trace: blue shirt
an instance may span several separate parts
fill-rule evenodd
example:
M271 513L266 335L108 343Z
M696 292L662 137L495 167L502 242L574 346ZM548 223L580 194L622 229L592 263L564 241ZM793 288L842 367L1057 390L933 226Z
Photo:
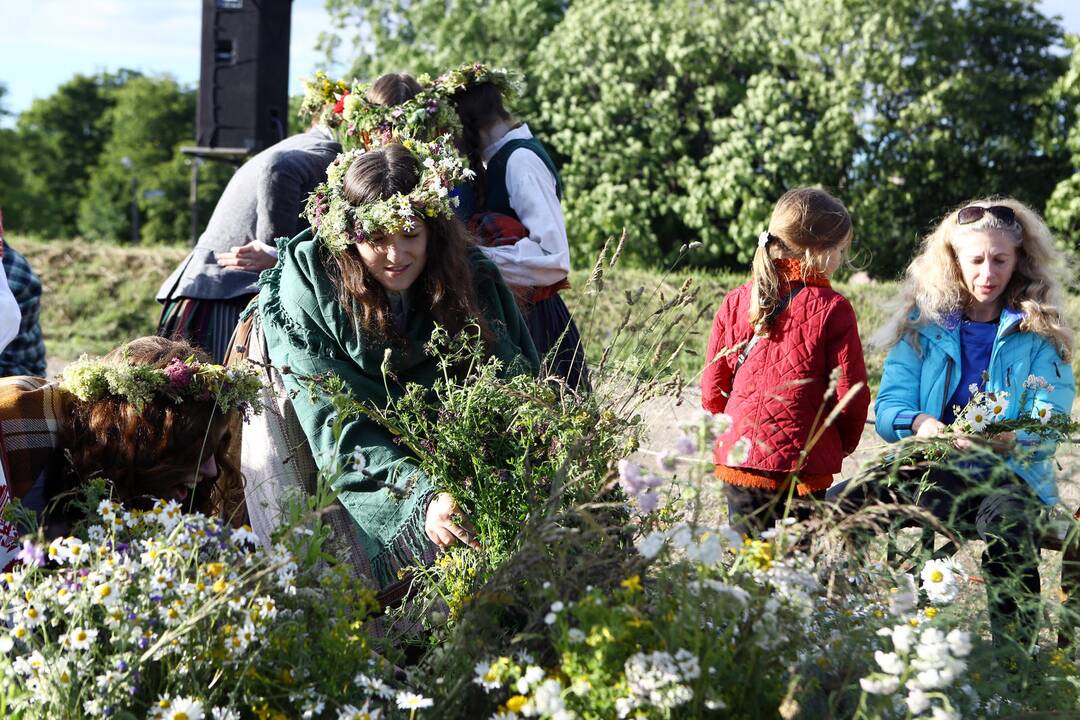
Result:
M972 395L969 386L974 385L983 390L984 385L983 374L989 367L992 350L999 324L998 320L987 322L976 322L963 317L960 328L961 370L960 383L948 402L941 421L949 425L955 420L954 407L964 408L970 400Z

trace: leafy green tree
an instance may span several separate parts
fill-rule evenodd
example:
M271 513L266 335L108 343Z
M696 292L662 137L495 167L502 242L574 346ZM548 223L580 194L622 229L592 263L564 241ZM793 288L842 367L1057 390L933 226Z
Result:
M8 229L20 229L18 223L26 205L24 193L22 189L22 174L19 167L18 140L17 134L13 128L0 127L0 208L4 213L5 222ZM6 85L0 82L0 120L11 115L4 102L4 98L8 91Z
M1065 146L1061 148L1052 147L1050 151L1061 150L1069 153L1071 158L1071 169L1055 187L1046 206L1046 218L1051 227L1058 232L1070 247L1080 250L1080 36L1071 35L1066 38L1071 51L1069 70L1058 79L1048 96L1049 106L1054 110L1046 132L1049 141Z
M605 238L628 228L636 241L631 253L654 262L689 240L705 243L699 260L720 265L745 262L777 196L792 185L821 184L839 195L854 213L859 244L871 251L874 274L892 276L905 265L922 231L949 207L974 196L1007 192L1041 208L1058 179L1071 172L1063 152L1047 152L1037 141L1041 100L1064 70L1065 61L1050 50L1061 39L1061 28L1038 11L1034 0L893 0L800 0L704 2L697 0L578 0L536 51L532 69L545 137L561 160L566 188L566 211L571 238L586 257Z
M533 48L560 22L571 0L382 0L327 0L326 6L338 31L321 35L320 44L330 59L342 60L341 54L350 53L343 63L351 68L348 77L370 79L389 71L427 72L434 74L463 62L480 61L530 72Z
M568 227L581 256L589 256L597 244L627 228L634 239L632 253L647 261L658 261L686 242L698 239L706 244L701 256L714 262L748 257L778 195L792 185L816 183L842 185L857 136L852 116L854 93L818 83L828 72L807 62L800 68L798 48L783 49L785 43L799 42L813 4L800 3L804 12L790 16L786 35L778 25L777 8L750 1L703 4L694 0L607 2L603 0L578 0L555 31L540 46L534 68L545 137L563 162Z
M47 237L69 237L76 233L79 203L85 192L91 171L109 137L110 127L106 114L114 103L113 90L134 75L129 71L123 70L116 74L78 75L59 87L51 96L35 100L18 118L15 132L16 154L24 200L11 209L10 225L22 231Z
M111 135L92 172L88 190L79 207L79 230L86 238L96 240L129 240L132 236L132 201L137 202L140 224L139 238L147 242L171 242L190 237L190 216L189 197L191 161L178 152L179 145L193 144L196 98L194 90L180 86L171 78L136 77L115 91L115 105L108 113ZM200 216L204 223L230 171L224 166L202 170L200 192Z
M1044 99L1066 68L1067 59L1051 51L1062 40L1061 26L1041 14L1034 0L973 0L967 4L930 0L907 0L888 4L894 24L906 31L889 38L869 65L865 83L866 140L852 179L853 208L861 237L871 241L874 273L894 277L906 264L920 235L952 207L969 199L994 194L1014 195L1038 209L1043 207L1058 180L1070 173L1067 154L1056 148L1040 146L1038 139Z

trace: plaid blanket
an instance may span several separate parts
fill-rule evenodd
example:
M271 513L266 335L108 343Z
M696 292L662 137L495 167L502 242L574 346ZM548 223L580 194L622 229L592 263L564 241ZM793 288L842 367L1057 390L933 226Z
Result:
M7 506L11 497L22 498L29 493L54 460L58 449L60 420L64 415L62 396L57 385L42 378L24 376L0 378L0 468L3 476L0 480L0 510ZM18 530L10 524L0 519L0 567L5 567L13 560L17 550Z
M473 215L468 224L469 229L482 246L495 247L513 244L528 236L528 229L514 217L500 213L489 212ZM548 299L564 289L568 289L570 285L566 278L559 282L545 287L532 287L510 286L516 297L526 304L536 303Z

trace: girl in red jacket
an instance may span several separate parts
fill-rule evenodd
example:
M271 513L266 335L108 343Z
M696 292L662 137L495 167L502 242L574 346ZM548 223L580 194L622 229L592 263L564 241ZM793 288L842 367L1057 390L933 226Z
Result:
M715 317L702 382L702 406L711 413L727 413L733 422L714 442L715 475L724 482L731 526L745 535L771 527L784 513L793 482L798 495L822 499L843 461L858 445L870 400L863 354L854 311L848 300L831 288L829 278L839 266L853 238L852 221L843 204L822 189L802 188L787 191L776 204L767 231L759 235L750 281L727 294ZM842 407L828 425L826 419L839 403ZM806 509L795 510L801 520L808 516Z

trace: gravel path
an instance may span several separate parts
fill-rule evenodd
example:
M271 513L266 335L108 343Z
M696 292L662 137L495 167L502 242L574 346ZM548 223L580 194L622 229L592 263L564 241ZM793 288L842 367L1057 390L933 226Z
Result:
M680 424L691 422L701 413L700 394L695 388L684 393L681 403L670 397L653 399L644 404L640 411L648 428L648 433L640 452L633 458L636 462L649 467L655 466L656 456L660 451L673 448L676 439L680 433ZM1061 446L1056 456L1059 466L1059 493L1066 507L1074 511L1080 504L1080 445L1074 443ZM859 448L853 455L845 459L840 478L850 478L856 474L860 466L874 458L885 445L874 430L871 411L870 420L865 428ZM1073 415L1080 413L1080 400L1073 406Z

